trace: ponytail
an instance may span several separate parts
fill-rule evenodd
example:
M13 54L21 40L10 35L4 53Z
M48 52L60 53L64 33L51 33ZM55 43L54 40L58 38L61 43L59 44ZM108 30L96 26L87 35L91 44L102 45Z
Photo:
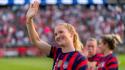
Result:
M122 43L122 41L119 35L118 34L114 35L114 33L112 36L114 40L116 45Z
M81 51L83 48L82 42L81 44L78 34L79 33L75 33L73 39L73 43L76 51Z
M116 48L118 44L122 43L122 41L119 35L113 34L109 34L111 35L106 35L102 36L102 40L104 44L108 44L109 49L114 50L115 48L115 46Z

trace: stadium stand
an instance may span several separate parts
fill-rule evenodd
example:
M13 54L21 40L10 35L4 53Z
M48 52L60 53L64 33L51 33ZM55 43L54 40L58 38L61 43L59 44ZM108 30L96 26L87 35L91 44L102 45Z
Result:
M106 4L106 1L104 0L61 0L61 2L60 2L57 0L39 0L41 4L40 9L34 20L35 20L37 30L40 35L40 38L50 43L54 42L53 41L53 30L54 26L58 23L65 22L69 23L75 26L80 36L81 41L84 43L87 38L91 36L94 37L98 38L100 36L104 34L115 33L120 34L120 35L124 41L123 42L125 45L125 6L123 5L122 7L115 5L102 5L102 4ZM32 4L33 0L0 0L0 24L0 50L6 50L1 48L7 47L10 48L14 48L13 50L17 49L16 50L17 54L13 53L16 55L19 55L19 48L17 47L23 47L30 48L31 50L31 51L28 49L28 52L25 53L28 53L30 55L32 54L37 55L37 53L39 53L38 49L34 50L36 51L32 53L31 44L28 38L25 23L25 15L28 8L28 7L27 3L31 2ZM1 56L5 53L0 51L0 56ZM101 5L89 5L91 4L99 4ZM23 49L23 51L26 51L27 49ZM63 5L63 3L65 4L67 5ZM87 5L82 5L85 4Z

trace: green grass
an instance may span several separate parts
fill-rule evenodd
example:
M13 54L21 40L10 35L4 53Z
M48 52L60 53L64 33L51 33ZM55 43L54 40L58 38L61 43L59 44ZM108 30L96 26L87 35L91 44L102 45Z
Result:
M0 58L0 70L51 70L52 68L52 61L53 63L52 59L44 57L40 58ZM118 56L120 64L119 66L119 70L125 70L125 55L121 55L119 56Z
M118 56L119 62L119 70L125 70L125 54L123 55Z
M6 58L2 59L4 58L0 59L0 70L51 70L52 66L52 59L43 57L44 58Z

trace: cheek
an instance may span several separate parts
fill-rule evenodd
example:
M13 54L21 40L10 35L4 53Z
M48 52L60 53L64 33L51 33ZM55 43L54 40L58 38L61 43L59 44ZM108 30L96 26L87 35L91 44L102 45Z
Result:
M64 38L61 40L65 42L68 41L68 35L67 37L64 33L62 36Z
M93 54L96 53L96 48L93 47L91 51Z
M86 47L84 48L87 50L90 48Z
M64 34L65 39L68 41L72 40L71 36L68 34Z
M56 41L56 37L54 36L55 41Z
M102 50L102 45L99 45L98 48L98 50Z
M93 53L96 53L96 48L93 47L92 50Z
M103 52L105 50L105 46L103 45L101 45L100 50Z

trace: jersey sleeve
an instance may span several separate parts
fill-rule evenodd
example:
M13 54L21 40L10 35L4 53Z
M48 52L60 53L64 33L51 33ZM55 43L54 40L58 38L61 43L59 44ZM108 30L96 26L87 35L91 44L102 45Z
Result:
M61 52L61 48L59 48L52 46L51 49L49 56L51 58L52 58L56 59L57 57Z

